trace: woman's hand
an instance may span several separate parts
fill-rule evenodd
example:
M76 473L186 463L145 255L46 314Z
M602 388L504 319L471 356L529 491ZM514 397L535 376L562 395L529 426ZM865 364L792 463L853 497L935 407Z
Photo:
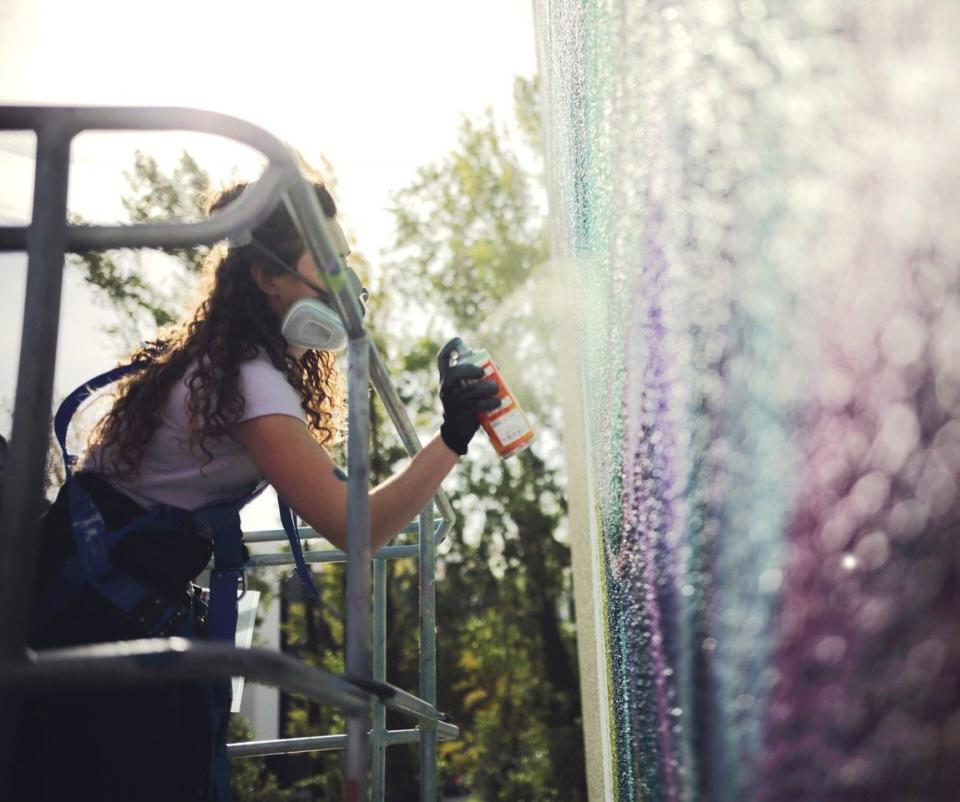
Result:
M499 388L494 381L480 381L484 376L484 371L480 366L464 363L450 367L450 356L462 346L461 338L453 338L438 353L437 361L440 380L440 398L443 406L444 416L440 431L444 443L458 455L465 456L470 441L479 427L478 411L490 412L498 408L502 402L495 396Z

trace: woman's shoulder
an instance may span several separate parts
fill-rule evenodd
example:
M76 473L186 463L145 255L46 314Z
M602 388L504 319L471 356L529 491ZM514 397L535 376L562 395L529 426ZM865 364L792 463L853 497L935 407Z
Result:
M241 362L239 366L240 384L242 390L262 385L273 386L287 386L294 392L286 372L282 367L278 367L263 349L259 349L253 356Z
M253 355L241 361L240 364L241 369L252 370L268 370L285 377L285 371L282 367L278 367L265 349L261 347L257 347Z
M260 348L255 355L240 364L240 391L244 399L244 413L241 420L268 414L288 414L305 420L299 393L290 383L285 371L277 367L265 351Z

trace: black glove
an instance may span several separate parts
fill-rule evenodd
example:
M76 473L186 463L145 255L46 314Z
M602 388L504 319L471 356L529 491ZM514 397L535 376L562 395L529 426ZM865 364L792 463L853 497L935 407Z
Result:
M440 381L440 397L445 415L440 430L444 443L452 450L461 456L466 454L469 443L479 427L478 411L490 412L498 408L502 401L494 397L499 389L495 381L481 381L485 373L480 366L464 363L450 367L450 355L462 345L460 338L454 338L441 349L437 358Z

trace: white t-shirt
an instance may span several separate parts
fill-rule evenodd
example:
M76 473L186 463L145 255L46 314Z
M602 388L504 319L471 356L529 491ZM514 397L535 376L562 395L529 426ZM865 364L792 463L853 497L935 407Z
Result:
M191 511L212 503L238 499L248 493L262 480L262 476L242 445L229 436L205 442L205 446L213 455L207 463L202 452L191 453L188 444L189 428L185 405L187 394L186 380L192 373L188 370L186 376L172 388L162 412L162 422L146 445L137 476L121 479L109 478L110 483L145 508L164 504ZM298 393L288 382L284 373L273 365L265 354L261 353L240 366L239 390L244 399L244 410L238 422L272 414L283 414L306 421ZM81 469L96 470L106 463L107 450L93 449L85 455Z

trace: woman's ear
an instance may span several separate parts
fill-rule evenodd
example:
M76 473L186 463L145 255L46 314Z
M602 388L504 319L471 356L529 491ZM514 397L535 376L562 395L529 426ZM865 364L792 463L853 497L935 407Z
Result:
M277 289L276 276L265 269L259 264L255 263L250 266L251 277L259 289L267 296L272 296L277 294Z

